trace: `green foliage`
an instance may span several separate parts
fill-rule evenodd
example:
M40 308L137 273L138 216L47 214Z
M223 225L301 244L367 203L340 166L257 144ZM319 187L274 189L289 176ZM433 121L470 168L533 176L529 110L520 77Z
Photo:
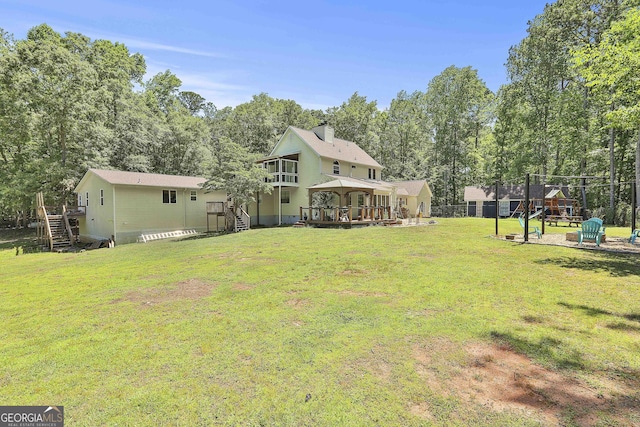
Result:
M609 30L605 32L600 43L595 46L583 46L575 51L574 55L575 63L590 88L607 96L607 104L616 106L605 114L613 127L625 129L637 129L640 125L640 83L637 77L637 71L640 67L640 9L635 8L629 10L621 20L614 22Z
M491 110L493 94L479 78L476 71L470 67L459 68L452 65L430 81L425 97L426 109L434 133L433 180L441 185L436 185L434 195L436 199L447 204L461 203L462 188L487 178L481 172L479 165L484 156L491 155L488 151L482 151L481 141L492 116Z
M271 175L257 161L258 157L249 153L247 149L225 137L217 138L213 137L211 144L213 158L206 172L208 179L204 187L214 190L225 190L230 198L239 206L256 201L257 192L270 194L273 187L266 179Z

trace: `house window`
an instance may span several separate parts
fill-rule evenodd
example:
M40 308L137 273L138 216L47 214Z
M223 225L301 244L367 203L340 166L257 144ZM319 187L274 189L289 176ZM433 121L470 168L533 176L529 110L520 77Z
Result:
M196 201L197 199L197 191L195 190L191 190L190 195L190 200L192 201Z
M286 190L283 190L281 194L281 202L282 204L286 204L290 203L290 191Z
M89 206L89 194L87 191L85 194L85 198L86 206Z
M333 174L338 175L340 174L340 165L338 161L337 160L333 162Z
M103 206L104 204L104 190L102 189L100 189L100 205Z
M357 206L364 206L364 194L358 194L357 199Z
M369 168L368 171L368 178L371 179L375 180L376 178L376 170L372 168Z
M163 190L163 203L166 204L176 204L177 202L177 191L175 190Z
M84 206L83 203L83 201L82 194L78 194L78 206Z

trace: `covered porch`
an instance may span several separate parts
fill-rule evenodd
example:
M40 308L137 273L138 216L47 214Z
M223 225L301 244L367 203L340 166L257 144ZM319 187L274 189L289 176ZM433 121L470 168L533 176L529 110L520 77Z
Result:
M395 223L397 219L391 201L393 187L375 184L353 179L340 178L324 183L315 185L308 188L309 200L309 207L300 207L300 220L310 225L323 226L345 226ZM338 197L338 206L314 206L313 199L315 193L332 193ZM364 203L353 204L351 199L354 194L362 195L361 199Z

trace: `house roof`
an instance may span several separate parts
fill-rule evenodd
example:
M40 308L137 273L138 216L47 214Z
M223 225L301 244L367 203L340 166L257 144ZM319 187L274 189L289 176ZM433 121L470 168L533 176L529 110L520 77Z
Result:
M464 192L464 201L495 201L495 186L466 186ZM499 200L525 200L525 185L505 185L500 187ZM547 192L546 198L556 197L560 195L570 195L569 188L565 185L546 185ZM543 185L539 184L531 184L529 190L529 195L530 199L542 199L543 193Z
M290 126L289 128L294 132L314 150L319 156L332 159L374 167L382 168L382 166L361 148L353 142L333 137L333 142L326 142L319 138L315 132Z
M395 185L398 189L398 194L405 194L400 191L403 190L406 192L406 195L413 196L418 196L422 190L425 185L427 184L426 180L414 180L410 181L404 181L392 182L391 184Z
M354 186L360 185L364 188L368 186L380 192L389 193L393 192L394 188L397 188L392 183L384 182L386 181L376 180L360 179L356 178L337 175L325 174L324 175L335 180L342 180L348 182L354 183Z
M378 188L362 181L350 180L341 178L309 187L307 188L312 189L324 189L339 188L362 189L367 189L372 190Z
M118 185L131 185L140 186L159 187L180 188L197 189L201 188L206 181L206 178L159 174L135 172L118 171L113 170L89 169L76 188L77 189L91 172L111 184Z

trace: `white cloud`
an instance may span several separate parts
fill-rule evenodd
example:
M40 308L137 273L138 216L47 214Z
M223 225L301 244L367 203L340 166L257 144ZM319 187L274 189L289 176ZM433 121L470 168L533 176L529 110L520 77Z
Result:
M214 58L225 58L226 56L219 53L192 49L176 46L169 45L141 40L120 35L120 36L110 36L109 39L113 39L123 43L129 48L134 48L152 50L164 51Z
M243 71L211 73L196 73L190 72L182 73L180 70L176 71L176 67L170 64L152 61L147 59L147 72L143 80L148 80L155 75L169 69L182 81L181 90L186 91L192 91L204 97L208 102L212 102L217 108L223 108L229 106L234 107L251 99L251 96L259 92L253 88L239 83L237 83L237 79L245 74Z

